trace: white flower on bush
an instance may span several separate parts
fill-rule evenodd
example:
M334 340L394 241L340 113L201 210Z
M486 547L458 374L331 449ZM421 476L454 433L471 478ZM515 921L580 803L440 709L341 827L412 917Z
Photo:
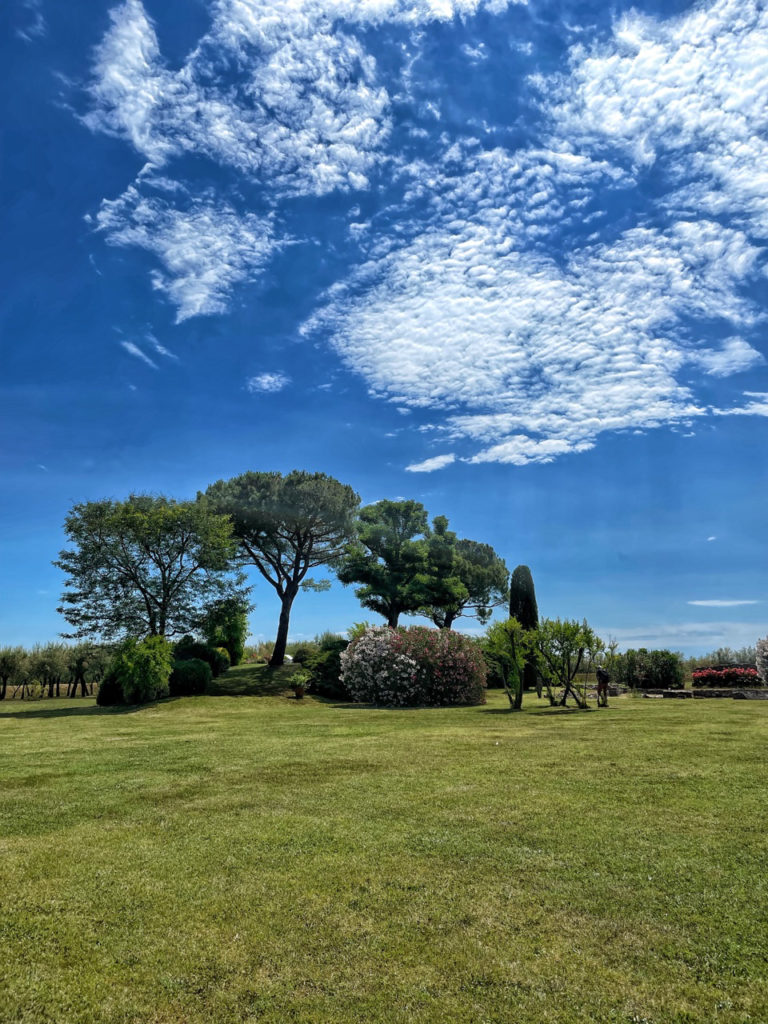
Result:
M763 684L768 684L768 637L760 638L756 643L756 667Z
M396 706L410 706L420 704L484 704L485 667L482 657L470 640L457 634L418 627L396 630L383 626L372 627L352 642L341 656L341 677L353 700Z

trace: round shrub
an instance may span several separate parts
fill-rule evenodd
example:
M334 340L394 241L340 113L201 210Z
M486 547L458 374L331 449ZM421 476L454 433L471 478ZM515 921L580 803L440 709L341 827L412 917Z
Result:
M194 659L203 660L210 666L213 678L217 678L229 668L231 661L228 652L223 648L217 648L196 640L192 636L186 635L176 645L174 649L174 657L176 661L182 661Z
M113 670L108 670L100 682L96 698L97 705L102 706L116 706L124 703L122 685L119 673Z
M304 664L316 649L308 645L304 644L296 647L292 653L293 662L297 664Z
M164 698L169 695L169 679L172 668L172 648L164 636L155 636L147 638L136 644L129 653L122 682L125 704L139 704Z
M438 630L421 627L394 630L387 627L372 627L355 639L341 655L341 679L353 700L392 706L480 704L485 702L486 666L479 646L471 639L449 630Z
M194 696L206 693L212 680L212 672L209 664L201 659L188 659L174 662L173 669L169 682L170 696Z
M112 658L100 687L97 702L103 706L119 704L140 704L165 698L169 693L168 683L172 667L172 648L163 636L152 636L140 641L133 637L124 640Z

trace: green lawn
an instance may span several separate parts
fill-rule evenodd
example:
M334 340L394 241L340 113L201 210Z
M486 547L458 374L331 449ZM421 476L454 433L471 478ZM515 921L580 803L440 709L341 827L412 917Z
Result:
M585 713L549 710L528 695L524 713L510 716L497 692L483 708L386 711L289 698L281 691L286 676L242 668L221 680L222 696L176 700L134 711L99 709L89 700L0 704L0 856L0 1020L9 1022L201 1024L211 1022L452 1022L514 1024L553 1022L768 1022L767 775L768 702L614 700L610 709Z

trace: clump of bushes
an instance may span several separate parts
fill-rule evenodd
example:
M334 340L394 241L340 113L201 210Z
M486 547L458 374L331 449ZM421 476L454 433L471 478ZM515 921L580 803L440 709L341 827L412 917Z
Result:
M174 656L176 661L184 661L194 659L201 660L207 663L210 667L213 678L217 678L225 672L230 666L230 655L225 647L214 647L210 645L196 640L192 636L186 635L176 645L174 649Z
M353 700L393 706L480 704L485 702L486 666L479 646L469 638L448 630L438 630L421 627L393 629L386 627L372 627L352 641L340 657L342 682Z
M170 696L194 696L203 694L207 692L213 677L210 665L201 659L191 658L191 659L175 661L169 682Z
M616 683L634 689L682 689L684 685L684 670L680 656L668 650L649 650L642 648L629 650L615 656L611 672Z
M317 639L317 648L308 655L304 662L304 667L310 673L309 692L315 695L340 700L351 700L350 692L341 678L342 667L341 660L342 653L347 649L349 641L332 633L325 633Z
M121 644L109 665L99 689L96 702L102 706L112 706L122 704L135 705L165 698L169 695L169 683L173 662L171 646L164 637L154 636L140 641L130 636Z
M692 679L694 687L715 687L719 688L738 687L754 688L762 683L757 669L751 667L726 665L693 670Z
M292 659L295 664L304 664L312 654L316 652L317 649L314 645L302 644L295 647L292 652Z

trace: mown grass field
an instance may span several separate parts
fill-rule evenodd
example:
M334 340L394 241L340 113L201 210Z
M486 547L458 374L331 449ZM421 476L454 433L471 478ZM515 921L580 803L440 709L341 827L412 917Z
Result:
M523 714L509 715L503 695L491 692L487 707L443 710L378 710L286 697L284 676L243 668L222 679L223 696L176 700L134 711L99 709L89 699L0 704L0 1020L12 1022L187 1024L207 1022L449 1022L521 1024L551 1022L768 1022L767 773L768 702L614 700L610 709L585 713L552 711L529 696Z

